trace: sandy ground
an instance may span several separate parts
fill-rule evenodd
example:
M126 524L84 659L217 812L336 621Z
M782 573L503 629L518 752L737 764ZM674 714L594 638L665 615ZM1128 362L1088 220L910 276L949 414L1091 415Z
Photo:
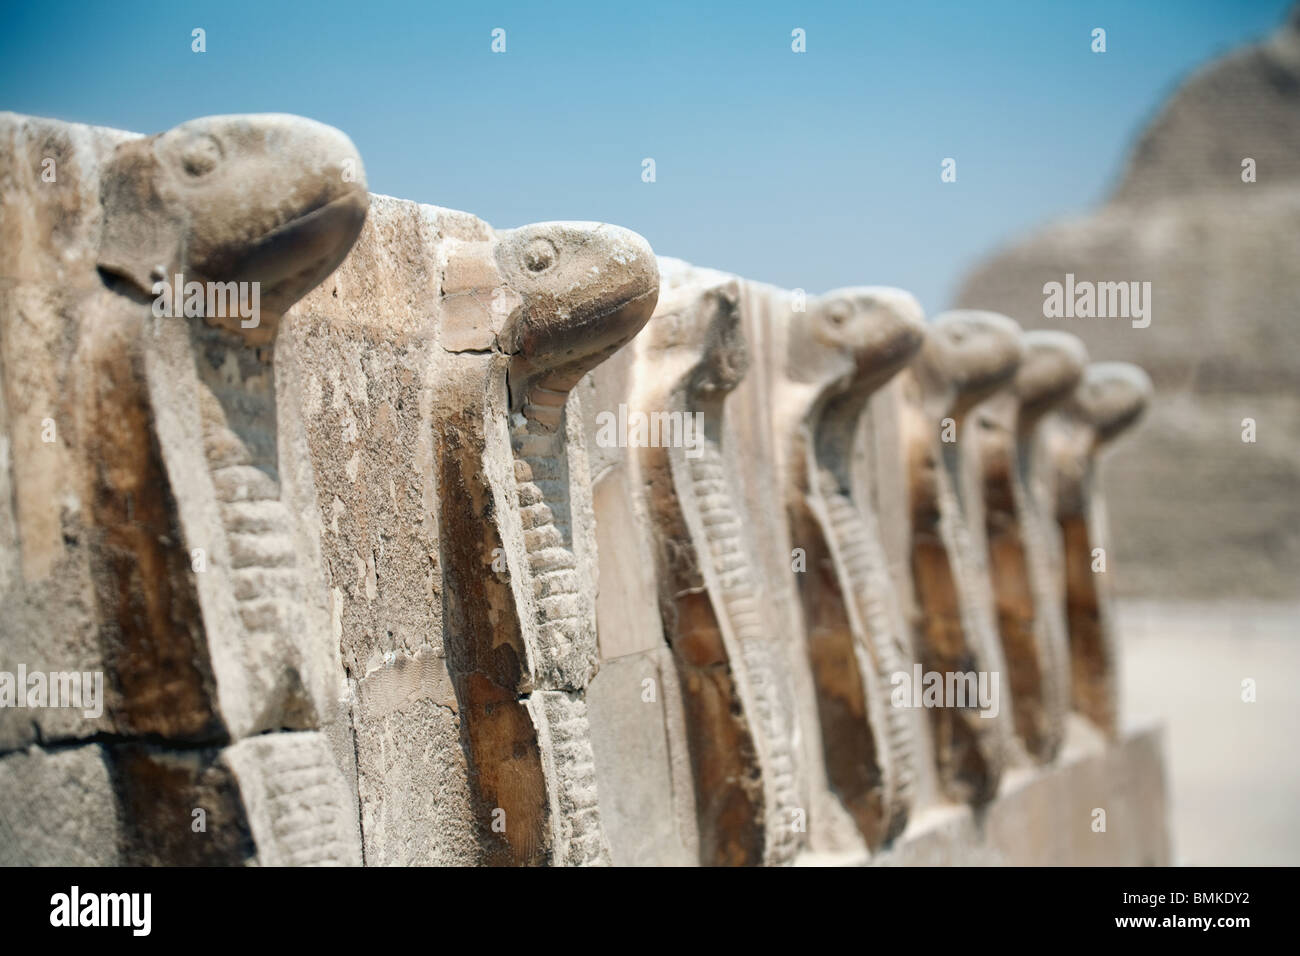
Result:
M1300 865L1300 603L1191 602L1167 603L1128 601L1119 604L1119 626L1124 643L1123 700L1129 719L1152 717L1165 721L1174 859L1185 865ZM1255 680L1256 702L1243 703L1243 679Z

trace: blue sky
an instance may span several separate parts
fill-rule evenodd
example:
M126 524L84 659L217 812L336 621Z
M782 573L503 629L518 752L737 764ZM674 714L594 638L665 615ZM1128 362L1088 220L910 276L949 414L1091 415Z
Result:
M503 4L318 0L313 3L40 2L19 5L7 0L0 16L0 108L152 133L205 113L294 112L337 125L357 142L373 191L474 212L499 228L546 219L602 219L638 230L659 252L810 292L859 283L900 285L916 293L931 313L945 307L964 271L985 254L1040 222L1086 209L1106 195L1136 134L1179 81L1200 64L1276 27L1290 0L935 2L796 4L653 2ZM957 183L939 182L944 157L957 159ZM1089 50L1094 26L1107 29L1107 53ZM192 28L206 29L207 53L191 53ZM507 53L491 53L491 30L506 29ZM807 53L790 52L793 28L806 30ZM655 158L657 182L640 180L645 157Z

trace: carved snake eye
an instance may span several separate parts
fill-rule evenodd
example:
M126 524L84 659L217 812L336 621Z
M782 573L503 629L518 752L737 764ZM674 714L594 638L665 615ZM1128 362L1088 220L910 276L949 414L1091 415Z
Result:
M832 306L827 310L827 321L834 327L838 328L843 326L848 323L850 316L850 310L845 306L841 304Z
M184 147L181 152L181 164L187 174L196 178L206 175L216 167L222 158L222 151L215 138L205 133L193 137Z
M535 273L544 272L553 266L558 258L558 253L555 247L547 238L536 238L530 242L523 252L523 264L528 271Z

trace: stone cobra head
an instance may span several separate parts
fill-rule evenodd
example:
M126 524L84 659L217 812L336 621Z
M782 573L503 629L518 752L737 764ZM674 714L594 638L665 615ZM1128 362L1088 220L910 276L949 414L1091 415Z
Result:
M1074 393L1082 379L1089 355L1084 344L1076 335L1052 330L1034 330L1023 333L1023 358L1012 382L1011 389L1017 401L1019 423L1021 430L1029 430L1047 412L1069 399Z
M164 133L121 143L102 174L101 196L104 220L98 265L101 273L127 282L137 294L153 298L155 283L182 274L185 281L259 283L261 312L269 318L252 328L242 327L238 317L209 316L207 320L242 335L251 345L272 341L280 316L300 297L328 276L346 256L361 229L369 203L361 159L348 137L332 127L293 115L259 114L207 117L188 121Z
M740 282L736 278L683 266L677 269L671 260L665 260L663 289L657 309L643 336L643 346L654 362L646 373L649 379L645 384L657 390L678 391L687 404L720 402L743 380L749 369L750 357L742 326Z
M1082 381L1063 410L1071 417L1091 428L1093 436L1092 442L1094 451L1113 440L1139 420L1148 405L1153 392L1151 380L1145 371L1133 364L1121 362L1099 362L1088 365L1084 371Z
M930 325L925 343L913 365L928 410L937 416L950 415L958 419L1013 378L1022 359L1022 329L1011 319L998 313L970 310L958 310L940 314Z
M925 339L924 313L919 303L910 293L896 288L866 286L838 289L813 299L806 313L794 313L788 343L787 374L792 380L814 382L827 391L851 390L869 394L913 358Z
M509 375L513 410L529 407L543 419L558 421L567 393L583 375L629 341L649 320L658 298L659 276L656 259L648 243L635 232L608 224L580 222L552 222L534 224L498 233L494 254L502 283L518 297L518 304L505 322L500 338L504 352L513 356Z

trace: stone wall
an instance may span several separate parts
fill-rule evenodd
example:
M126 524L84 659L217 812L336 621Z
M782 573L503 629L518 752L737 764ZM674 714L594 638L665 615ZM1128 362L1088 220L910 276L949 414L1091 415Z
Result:
M1039 340L1003 316L957 312L928 322L906 291L864 286L810 296L654 255L641 236L610 224L561 222L498 230L473 215L367 193L360 156L341 132L293 116L208 117L151 138L0 113L0 862L30 864L476 865L1168 862L1159 732L1127 726L1112 707L1115 639L1105 572L1088 566L1108 536L1097 454L1140 415L1148 394L1140 371L1089 364L1078 340ZM931 700L928 672L974 696ZM1096 807L1109 809L1110 830L1093 826Z

